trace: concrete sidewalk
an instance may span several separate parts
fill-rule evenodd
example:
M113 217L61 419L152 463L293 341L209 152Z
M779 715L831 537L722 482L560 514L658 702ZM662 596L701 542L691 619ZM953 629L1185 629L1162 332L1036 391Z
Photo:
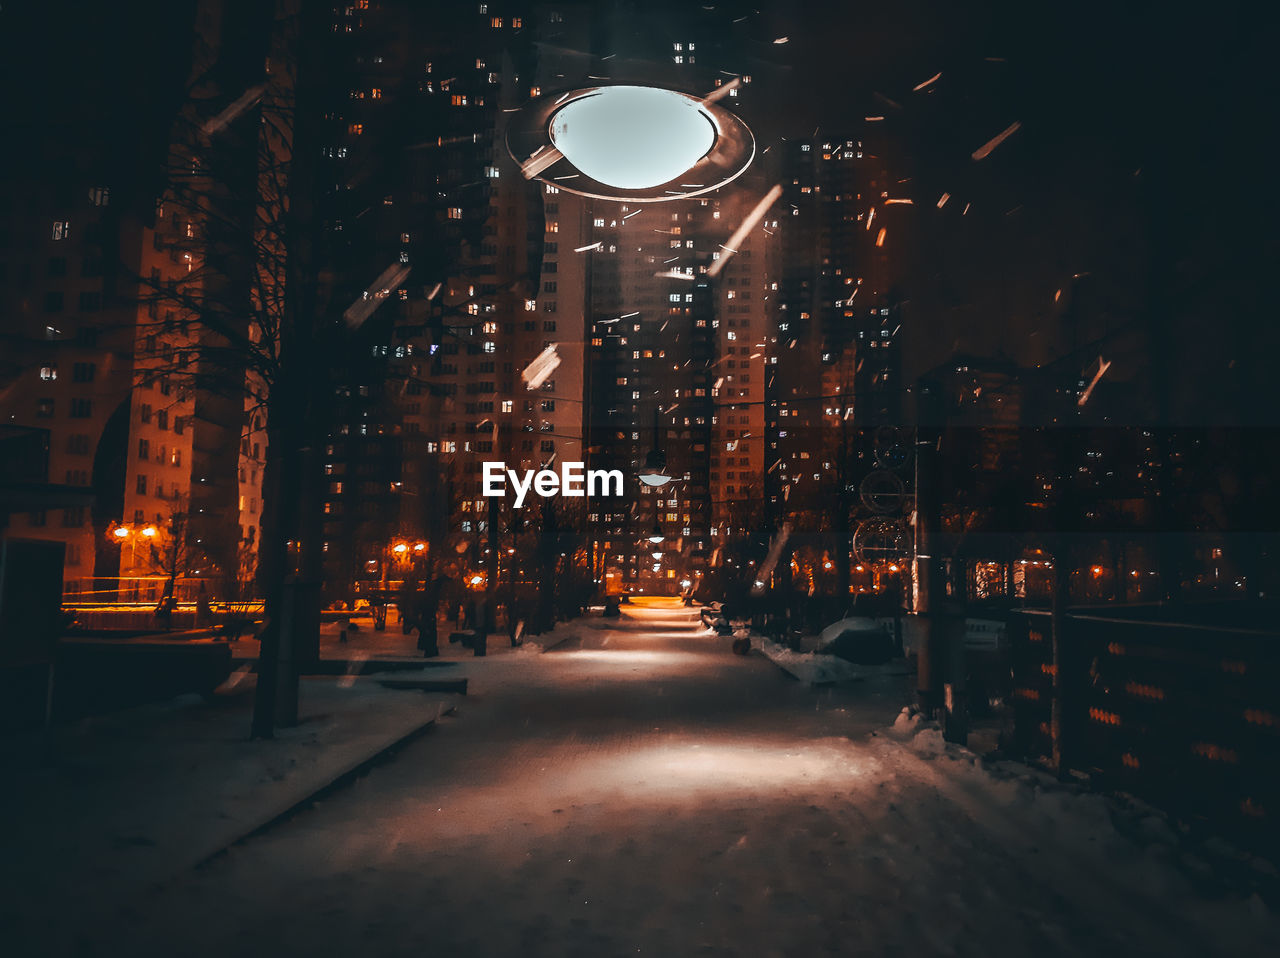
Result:
M368 763L425 730L458 700L456 696L383 688L375 677L304 678L300 694L300 724L268 741L249 741L253 676L246 676L234 693L209 704L194 695L0 740L0 762L6 782L0 796L5 832L0 868L9 891L0 898L0 940L45 941L51 953L74 945L78 929L92 927L95 919L126 911L146 890L172 879L285 816L325 790L354 776Z

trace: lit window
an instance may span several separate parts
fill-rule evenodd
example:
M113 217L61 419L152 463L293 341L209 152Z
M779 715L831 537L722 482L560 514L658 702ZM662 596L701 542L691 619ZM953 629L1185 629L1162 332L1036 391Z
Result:
M495 29L501 28L503 25L503 17L493 17L491 20L491 27Z
M349 125L348 132L351 135L362 135L363 127L361 123L354 123Z
M462 208L450 207L448 210L448 219L461 219L462 215Z
M68 221L54 221L52 228L51 236L53 240L58 241L69 238L69 229L70 225Z

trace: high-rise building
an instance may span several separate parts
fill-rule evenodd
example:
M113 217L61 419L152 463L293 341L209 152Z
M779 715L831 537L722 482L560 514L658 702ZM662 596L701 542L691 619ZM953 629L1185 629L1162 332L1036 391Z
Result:
M780 213L783 256L778 270L779 296L776 344L772 347L767 396L768 455L765 468L770 519L793 522L797 546L809 545L840 583L848 583L861 515L873 501L877 530L902 521L900 515L881 515L880 508L905 501L906 483L887 475L905 464L910 444L890 430L901 424L901 315L893 280L888 240L911 205L909 197L896 195L884 158L873 153L862 136L826 136L788 143L781 161L784 192ZM873 472L882 490L873 497L866 483Z
M132 373L132 311L125 297L129 277L112 254L128 231L120 209L112 204L109 184L70 174L57 188L5 191L0 212L0 306L5 342L0 397L0 415L6 428L38 431L44 466L35 480L84 490L86 496L59 509L41 506L8 515L7 536L56 540L65 543L64 576L70 591L85 588L78 580L113 574L113 554L104 536L120 508L123 448L127 429L122 410L127 410Z
M44 242L29 237L15 283L0 282L14 379L4 399L7 422L47 430L50 479L92 490L91 505L70 505L52 520L42 508L11 519L8 534L65 541L67 593L87 600L154 594L134 587L144 580L197 576L208 580L208 593L225 595L253 571L261 493L263 391L239 343L251 338L249 317L263 290L238 264L254 262L255 180L260 176L266 111L276 106L287 57L276 57L277 77L271 85L256 86L265 56L279 54L269 15L254 4L205 0L191 10L197 37L186 68L193 92L184 101L176 74L173 92L156 95L173 109L152 118L166 133L143 158L144 170L121 170L105 145L84 152L85 163L102 165L98 171L67 170L58 186L5 193L7 235L39 226ZM48 182L48 169L30 182Z

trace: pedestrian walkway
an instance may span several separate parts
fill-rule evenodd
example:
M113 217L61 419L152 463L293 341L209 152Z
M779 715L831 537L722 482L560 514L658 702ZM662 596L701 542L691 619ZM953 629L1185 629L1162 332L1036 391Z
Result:
M1196 956L1280 953L1275 916L1241 874L1263 866L1243 856L1224 869L1229 853L1196 847L1154 813L1059 785L1020 766L988 765L901 709L911 693L902 675L869 676L858 684L816 687L793 680L759 655L732 655L729 638L707 633L692 610L656 600L625 607L621 621L597 620L545 655L525 651L456 663L470 687L455 713L358 784L100 923L85 948L126 939L134 955L436 954L477 956L748 955Z

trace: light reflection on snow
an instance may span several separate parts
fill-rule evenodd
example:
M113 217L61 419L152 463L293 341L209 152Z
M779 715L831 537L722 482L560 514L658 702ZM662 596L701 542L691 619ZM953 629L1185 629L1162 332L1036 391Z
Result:
M556 653L558 659L621 665L674 665L686 663L690 653L664 650L629 650L604 648L599 650L581 650L565 651Z
M634 802L647 794L668 801L681 795L689 797L708 791L720 796L730 792L746 792L759 796L767 792L838 785L844 789L866 780L876 761L844 740L776 744L748 739L735 742L692 742L685 740L636 749L580 763L564 770L558 781L575 793L619 789L627 793Z

